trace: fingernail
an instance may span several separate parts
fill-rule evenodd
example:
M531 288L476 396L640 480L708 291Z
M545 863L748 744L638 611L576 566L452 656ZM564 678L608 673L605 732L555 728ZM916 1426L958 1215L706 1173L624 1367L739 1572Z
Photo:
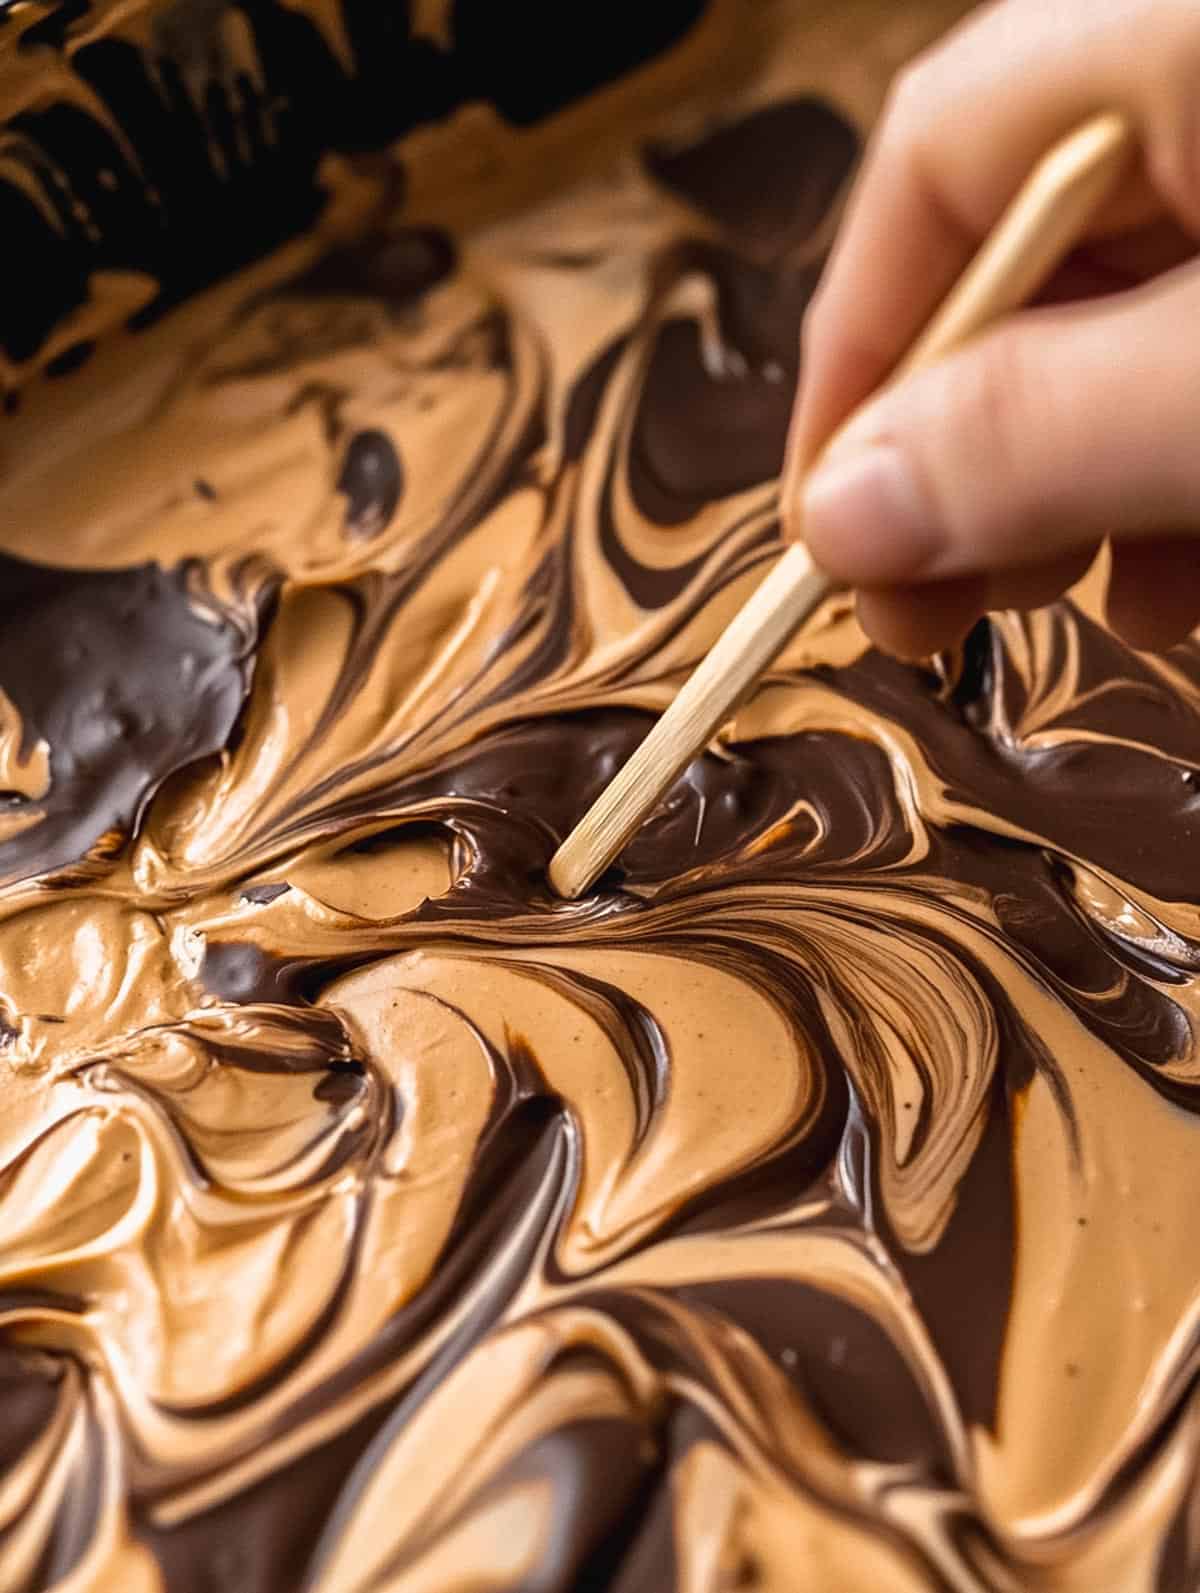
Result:
M944 540L932 503L902 449L892 443L876 443L828 458L814 473L805 487L803 502L803 535L816 560L834 576L849 583L868 586L908 582L921 578L943 549Z

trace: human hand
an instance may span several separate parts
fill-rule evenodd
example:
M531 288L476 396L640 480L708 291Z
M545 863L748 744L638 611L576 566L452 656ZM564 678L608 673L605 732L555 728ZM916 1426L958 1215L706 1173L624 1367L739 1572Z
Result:
M914 657L951 644L988 608L1036 607L1057 597L1085 571L1106 534L1114 536L1108 619L1136 647L1166 647L1200 621L1200 140L1200 10L1192 0L998 0L973 16L901 75L870 145L835 249L805 321L799 391L782 494L785 528L804 539L828 574L858 587L862 622L882 647ZM804 481L829 435L880 385L935 309L1041 153L1086 116L1104 107L1126 111L1137 128L1143 158L1099 219L1092 237L1055 278L1039 307L1023 311L933 367L904 379L866 406Z

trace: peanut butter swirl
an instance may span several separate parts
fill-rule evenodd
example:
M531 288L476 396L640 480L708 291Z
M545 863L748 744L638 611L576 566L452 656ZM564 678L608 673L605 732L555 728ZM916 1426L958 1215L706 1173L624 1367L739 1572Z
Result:
M51 403L37 387L0 434L0 1510L0 1589L149 1593L875 1592L1180 1593L1200 1581L1196 1368L1200 1275L1188 1219L1200 1199L1200 649L1136 657L1103 629L1090 589L1044 613L992 616L954 658L907 666L870 652L845 599L831 599L585 902L556 901L544 877L548 858L778 553L775 482L797 369L798 332L869 117L916 25L867 12L820 31L793 5L773 6L758 74L536 204L451 230L387 200L361 236L279 261L132 341L146 353L70 424L27 424Z

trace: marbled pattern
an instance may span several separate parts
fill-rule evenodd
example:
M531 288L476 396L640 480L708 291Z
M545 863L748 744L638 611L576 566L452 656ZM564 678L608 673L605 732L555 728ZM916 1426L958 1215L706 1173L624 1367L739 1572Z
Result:
M0 664L0 1589L349 1593L982 1590L1182 1592L1200 1579L1195 1375L1200 1279L1188 1219L1200 1193L1200 650L1135 658L1097 622L1091 597L979 626L960 656L918 669L871 653L842 598L828 602L587 901L557 902L544 881L548 857L778 552L775 491L803 309L827 249L865 103L835 71L819 93L798 46L691 129L498 223L453 236L387 220L270 291L248 291L114 422L18 470L3 490Z

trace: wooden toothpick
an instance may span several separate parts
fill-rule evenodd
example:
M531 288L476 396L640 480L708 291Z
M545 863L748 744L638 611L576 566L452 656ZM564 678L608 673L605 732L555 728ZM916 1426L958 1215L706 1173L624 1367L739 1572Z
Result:
M690 762L703 748L830 590L832 584L814 564L802 543L793 543L741 609L644 740L555 853L548 872L556 892L569 899L581 895L613 861ZM1026 302L1076 244L1125 169L1133 146L1132 127L1120 113L1104 113L1091 119L1059 143L1040 162L891 379L931 363Z

